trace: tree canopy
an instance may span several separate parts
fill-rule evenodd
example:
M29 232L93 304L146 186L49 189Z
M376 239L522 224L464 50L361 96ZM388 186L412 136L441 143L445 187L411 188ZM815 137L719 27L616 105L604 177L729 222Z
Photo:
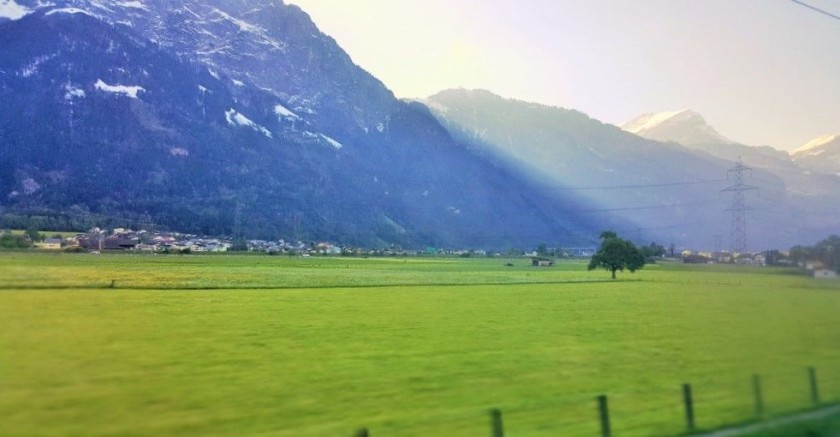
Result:
M832 235L831 236L812 247L798 246L793 247L790 251L790 256L793 261L803 264L808 261L815 261L820 263L825 267L840 272L840 236Z
M639 249L647 261L648 262L655 263L655 259L663 257L666 253L666 249L661 245L659 245L653 242L648 246L640 246Z
M601 244L596 254L592 257L588 266L588 270L593 270L597 268L602 268L611 272L613 280L616 278L616 271L623 271L626 269L632 272L642 268L645 264L645 258L642 253L632 242L619 238L615 232L609 231L605 231L600 234Z

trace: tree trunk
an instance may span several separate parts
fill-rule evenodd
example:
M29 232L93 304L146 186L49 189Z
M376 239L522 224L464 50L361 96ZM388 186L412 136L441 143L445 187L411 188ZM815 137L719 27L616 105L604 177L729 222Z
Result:
M618 269L614 269L610 272L612 272L612 279L616 279L616 270Z

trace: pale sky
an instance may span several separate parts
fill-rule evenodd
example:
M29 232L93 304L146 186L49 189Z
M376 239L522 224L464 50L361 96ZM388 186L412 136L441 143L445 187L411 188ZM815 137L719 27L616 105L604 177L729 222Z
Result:
M289 0L309 13L322 31L335 38L355 62L384 82L398 97L421 98L449 88L484 88L506 97L580 110L599 120L618 125L642 113L689 109L699 112L725 136L742 143L791 149L827 133L840 133L840 21L785 0L423 0ZM803 0L812 5L840 16L840 0Z

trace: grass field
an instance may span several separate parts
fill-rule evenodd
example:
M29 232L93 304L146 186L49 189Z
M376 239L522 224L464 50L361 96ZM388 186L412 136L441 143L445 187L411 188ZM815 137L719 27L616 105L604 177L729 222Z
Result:
M501 408L507 436L599 435L595 396L608 393L614 435L674 435L685 431L680 384L693 383L697 427L709 429L754 419L751 379L755 372L762 376L767 417L809 407L812 401L805 368L816 367L822 402L840 402L840 283L818 281L783 270L721 266L656 265L609 282L607 271L587 272L582 262L563 262L555 268L537 269L518 259L508 268L505 260L295 258L260 256L184 256L80 255L0 252L0 435L208 435L349 436L365 425L374 436L488 435L488 408Z

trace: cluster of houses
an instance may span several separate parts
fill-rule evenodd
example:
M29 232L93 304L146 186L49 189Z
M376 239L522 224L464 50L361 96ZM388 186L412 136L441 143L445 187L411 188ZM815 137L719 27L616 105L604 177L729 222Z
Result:
M98 253L105 251L121 251L179 253L208 253L236 251L262 252L272 254L292 254L302 256L357 256L361 257L432 256L457 257L503 257L502 252L490 252L483 250L445 249L428 248L424 250L404 249L398 246L377 249L354 247L343 247L327 242L314 243L290 242L283 240L251 240L235 242L228 238L215 238L172 232L164 232L116 228L110 231L98 228L93 228L87 232L63 237L58 236L47 238L35 244L36 248L48 250L74 250ZM537 252L517 252L518 256L537 257Z
M35 244L36 248L48 250L82 250L96 253L104 251L130 251L145 252L194 253L198 252L213 253L232 251L251 251L273 253L293 253L303 255L311 254L328 255L338 255L344 253L341 248L329 243L307 244L301 242L291 243L283 241L249 240L236 244L232 239L207 237L173 232L157 232L119 228L108 231L95 227L87 232L65 237L51 237Z
M771 262L766 253L754 253L738 254L734 257L729 251L717 252L695 252L686 250L681 253L680 257L684 263L690 263L713 264L718 263L763 266L770 264L776 265L797 266L803 269L811 276L820 279L834 279L838 278L838 272L832 269L827 267L818 261L808 261L796 263L788 259L777 260ZM786 256L788 254L779 252Z
M397 246L379 249L341 247L327 242L311 243L262 240L251 240L235 242L231 239L206 237L172 232L157 232L117 228L110 231L94 228L87 232L65 237L53 236L35 244L36 248L47 250L76 250L97 253L103 251L122 251L178 253L207 253L237 251L262 252L272 254L285 254L303 256L383 256L387 257L400 256L503 257L503 253L480 250L443 250L432 248L424 250L407 250ZM763 266L768 264L768 258L763 253L733 255L728 252L696 252L686 250L679 254L679 259L686 263L733 263ZM838 277L838 273L816 262L807 262L800 266L816 278L831 279ZM509 253L505 255L530 257L534 266L549 267L555 264L554 258L535 252ZM564 257L588 257L595 253L596 248L558 249L554 251Z
M135 231L130 229L116 228L110 233L95 227L86 233L77 235L76 240L80 248L92 251L115 250L128 250L146 252L184 251L197 252L225 252L233 246L230 241L221 240L217 238L201 238L193 235L159 232L151 232L143 230Z
M684 263L699 264L715 264L719 263L728 264L734 264L764 266L768 264L766 255L762 253L740 253L735 256L729 251L711 252L685 250L680 253L680 257Z

